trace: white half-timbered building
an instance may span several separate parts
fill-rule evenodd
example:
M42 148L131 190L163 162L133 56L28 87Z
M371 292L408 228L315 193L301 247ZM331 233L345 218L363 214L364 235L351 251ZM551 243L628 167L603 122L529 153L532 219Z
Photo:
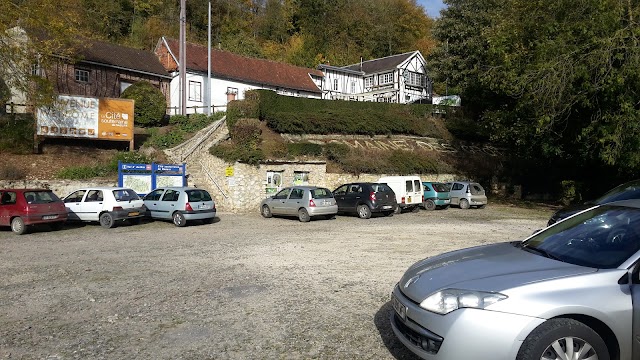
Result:
M356 64L340 67L321 64L317 67L324 75L322 82L322 99L379 102L402 103L410 103L418 101L431 102L431 83L425 68L426 62L420 51L415 51L366 61Z

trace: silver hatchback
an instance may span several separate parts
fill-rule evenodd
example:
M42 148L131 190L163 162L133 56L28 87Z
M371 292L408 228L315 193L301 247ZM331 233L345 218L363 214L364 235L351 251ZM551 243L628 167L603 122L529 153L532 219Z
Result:
M459 206L462 209L468 209L471 207L484 208L487 204L487 197L484 188L479 184L475 182L463 181L453 181L446 184L449 188L450 204Z
M338 207L335 199L331 191L325 188L312 186L294 186L283 189L273 196L265 199L261 202L260 209L262 216L266 218L270 218L274 215L291 216L297 216L301 222L306 222L310 221L312 217L319 217L332 218L338 213Z
M211 196L206 190L192 187L166 187L164 188L157 188L143 198L145 206L147 207L149 216L154 219L167 220L172 220L174 224L179 227L186 226L188 221L196 220L200 220L207 224L213 223L216 215L216 208L215 203Z
M398 339L421 358L433 360L449 360L472 359L476 360L515 359L521 360L568 359L578 360L639 359L640 317L640 200L628 200L591 208L532 235L523 241L505 242L454 251L422 260L409 267L392 292L391 301L394 310L391 316L391 326Z

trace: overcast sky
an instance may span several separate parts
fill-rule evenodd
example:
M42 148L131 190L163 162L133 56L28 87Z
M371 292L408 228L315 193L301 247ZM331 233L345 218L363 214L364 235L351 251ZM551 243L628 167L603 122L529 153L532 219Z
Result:
M417 0L417 3L423 6L426 10L428 15L431 17L436 18L434 17L439 17L439 13L441 9L445 7L442 0Z

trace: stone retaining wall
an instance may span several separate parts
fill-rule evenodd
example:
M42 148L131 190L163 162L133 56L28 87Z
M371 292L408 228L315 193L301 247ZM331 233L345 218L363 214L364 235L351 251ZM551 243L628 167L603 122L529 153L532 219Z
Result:
M207 185L207 188L215 199L219 210L233 212L243 212L258 211L260 202L266 197L272 195L267 193L267 172L279 172L282 177L282 187L293 185L295 172L305 172L308 176L307 184L326 187L332 190L342 184L355 181L374 182L385 174L364 174L356 175L348 174L326 173L326 163L317 161L299 162L280 161L254 166L237 163L230 165L220 159L213 156L203 156L200 160L203 168L214 186ZM446 182L454 179L454 175L448 174L427 174L420 177L425 181L437 181Z

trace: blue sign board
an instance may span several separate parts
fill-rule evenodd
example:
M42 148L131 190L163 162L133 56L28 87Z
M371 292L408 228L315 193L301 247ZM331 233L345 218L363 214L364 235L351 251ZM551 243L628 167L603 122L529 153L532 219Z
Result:
M148 164L135 164L118 162L118 186L131 188L140 195L144 195L150 192L157 187L166 187L173 186L178 187L187 185L186 168L186 164L179 165L169 164L158 164L154 163Z

